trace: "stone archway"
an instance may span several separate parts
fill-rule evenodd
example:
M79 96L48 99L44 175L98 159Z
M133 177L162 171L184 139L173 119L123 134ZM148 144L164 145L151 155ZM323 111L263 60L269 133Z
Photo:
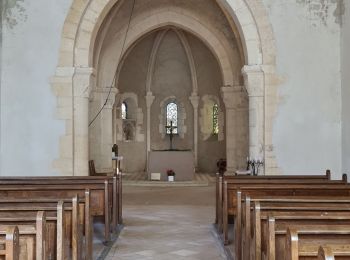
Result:
M60 139L60 157L54 163L54 167L65 175L88 175L88 104L91 88L95 81L96 72L92 67L92 61L95 39L98 31L108 12L119 0L91 0L87 2L82 0L74 0L64 25L59 56L59 63L56 73L51 82L53 90L58 98L57 119L66 120L66 132ZM262 1L254 1L254 5L248 0L217 0L219 5L223 8L224 12L237 27L244 51L246 66L242 69L249 98L249 130L250 156L265 158L265 172L274 173L278 170L275 160L272 142L272 122L277 104L277 77L275 71L275 57L272 31ZM222 89L223 97L228 113L234 113L235 105L232 98L236 91L240 91L242 87L230 85L230 68L225 56L224 52L220 51L220 43L204 28L191 27L196 34L207 40L207 44L214 50L222 69L225 85ZM149 24L156 26L162 18L170 24L179 21L179 13L172 13L160 14L149 20ZM234 143L227 143L227 154L228 158L235 153L234 148ZM226 124L228 131L234 128L235 122L229 120ZM114 100L110 99L106 105L112 107ZM141 32L135 26L134 35ZM233 170L228 164L228 169ZM181 20L177 25L181 25Z

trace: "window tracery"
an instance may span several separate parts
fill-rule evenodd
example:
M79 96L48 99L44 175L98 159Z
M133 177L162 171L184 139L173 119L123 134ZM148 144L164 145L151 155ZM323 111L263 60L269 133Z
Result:
M166 125L167 129L166 133L169 134L171 133L171 127L173 128L172 133L174 134L178 134L178 128L177 130L178 124L178 107L176 103L175 102L171 102L167 104L166 109Z

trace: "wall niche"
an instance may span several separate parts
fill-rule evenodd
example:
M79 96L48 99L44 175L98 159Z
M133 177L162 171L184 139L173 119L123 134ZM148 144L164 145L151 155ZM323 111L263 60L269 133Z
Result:
M131 142L131 141L138 142L144 142L144 134L142 134L143 122L143 114L142 110L138 105L138 99L136 93L121 93L121 98L118 106L119 110L119 117L116 121L118 133L117 138L118 141Z

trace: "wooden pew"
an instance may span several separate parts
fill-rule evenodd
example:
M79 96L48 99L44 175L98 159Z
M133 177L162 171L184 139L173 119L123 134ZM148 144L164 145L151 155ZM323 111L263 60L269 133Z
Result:
M218 222L220 218L219 214L223 199L222 195L223 189L223 185L224 181L236 183L250 183L253 181L262 180L260 181L281 180L290 180L290 179L303 181L312 180L331 180L331 171L326 169L326 175L261 175L257 176L247 175L238 175L220 176L219 172L216 175L216 219L215 223L219 223ZM343 181L347 176L343 174Z
M320 246L318 252L318 260L335 260L346 259L350 259L350 250L349 246L344 246L340 253L338 252L335 254L333 251L334 245L323 245L325 246Z
M277 211L275 210L256 210L252 217L253 233L251 236L246 237L244 246L245 248L243 256L243 259L265 259L266 257L269 259L285 259L284 251L285 245L285 239L287 227L291 225L326 225L324 224L332 225L336 225L340 223L350 225L350 209L339 211L338 212L333 209L329 211L325 210L319 210L310 208L303 210L293 211L293 209ZM250 252L250 256L245 253ZM271 257L276 255L276 258Z
M280 212L286 221L289 218L300 221L300 215L294 215L304 211L311 216L305 216L305 220L311 219L316 217L315 212L336 212L342 210L350 213L350 198L330 198L314 197L310 196L306 197L287 197L281 198L277 197L256 197L252 199L248 196L242 201L242 207L241 218L238 220L242 220L241 224L237 222L240 227L238 232L242 232L242 237L240 236L241 241L234 246L236 247L239 243L243 243L244 252L250 251L251 240L255 237L256 240L260 236L253 236L254 234L262 232L263 226L262 224L256 225L260 223L257 218L261 217L261 222L266 220L269 215L273 213ZM254 230L255 226L258 230ZM258 244L262 244L259 240ZM321 219L320 217L315 219Z
M350 193L350 186L343 184L329 182L321 184L316 183L300 184L296 184L291 181L291 184L287 182L277 183L271 183L243 185L238 187L236 186L228 186L226 181L224 184L223 216L223 235L225 244L228 244L228 216L234 214L236 217L235 222L241 223L241 214L237 214L238 211L241 212L241 203L242 195L255 196L273 196L277 197L290 196L322 196L326 192L331 196L348 196ZM241 236L239 232L237 236ZM239 231L239 225L237 231Z
M14 198L0 199L0 215L9 215L9 221L14 214L21 212L25 212L25 214L34 214L35 211L40 210L45 211L47 218L51 221L55 221L52 234L51 238L47 241L51 248L55 246L56 237L53 235L56 231L56 220L57 222L57 226L63 225L64 227L63 233L57 233L57 241L61 241L63 236L65 241L68 241L72 248L75 255L79 255L78 249L82 248L82 237L81 232L84 232L85 236L84 250L89 258L92 254L92 227L90 205L90 191L86 190L84 199L80 199L76 196L72 199L38 198L19 198L21 199ZM65 247L62 247L63 252L60 254L64 255L67 251ZM61 252L59 248L57 252ZM65 245L58 245L59 247Z
M246 175L242 176L227 176L223 177L218 175L217 173L216 193L216 218L215 223L217 223L219 232L223 232L223 219L224 213L223 211L225 206L224 203L225 196L231 197L227 194L227 190L237 190L242 186L255 184L265 186L263 185L272 183L279 184L291 184L289 183L302 184L329 183L336 184L347 183L347 176L348 175L344 174L342 180L330 181L331 175L330 170L327 170L325 175L279 175L249 176ZM228 214L235 216L236 212L235 200L233 200L228 209Z
M234 197L234 200L237 205L237 212L242 212L241 207L242 195L257 196L277 197L290 196L322 196L326 194L332 197L337 196L349 196L350 192L350 188L347 184L342 184L332 185L328 183L326 185L314 184L303 185L293 184L264 184L264 186L259 185L243 186L239 188L242 189L237 192L235 188L236 194ZM235 250L237 250L236 254L241 256L241 248L236 245L240 245L242 240L241 235L241 225L237 225L237 223L242 223L241 214L237 214L237 216L235 219L235 241L236 243ZM224 239L227 244L227 217L223 219L224 235ZM228 216L227 210L228 206L228 198L224 196L224 204L223 206L224 216Z
M350 259L350 225L296 225L290 226L287 230L286 249L286 260L298 260L303 258L312 259L317 259L320 257L324 259ZM320 247L324 249L320 251Z
M82 197L86 189L89 189L91 193L91 208L92 216L100 216L104 217L105 227L105 240L110 241L110 221L114 232L118 224L122 222L122 216L121 203L122 199L121 190L121 174L115 176L70 177L2 177L0 179L0 195L20 198L23 197L42 197L48 196L52 199L59 195L59 198L64 198L71 197L77 194ZM18 191L19 187L22 191Z
M6 218L0 217L0 230L3 230L9 227L14 226L18 226L19 236L19 249L18 253L19 255L19 259L41 260L45 260L45 245L46 215L44 211L38 211L34 217L30 216L23 216L20 218Z
M92 253L92 244L91 227L90 214L86 212L85 201L83 205L79 204L78 196L65 202L52 199L19 199L13 199L6 201L0 201L0 223L6 224L29 223L35 221L35 215L37 210L43 210L46 216L46 226L44 235L45 241L45 255L50 259L65 259L70 255L70 259L82 259L83 251L85 251L86 255L85 259L91 259ZM82 232L85 231L85 247L83 247ZM68 247L72 248L69 253Z
M10 226L4 228L0 227L0 260L2 256L4 260L19 260L19 231L17 226Z

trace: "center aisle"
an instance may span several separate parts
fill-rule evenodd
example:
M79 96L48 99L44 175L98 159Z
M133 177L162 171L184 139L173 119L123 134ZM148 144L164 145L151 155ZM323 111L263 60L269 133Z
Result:
M111 249L106 259L110 260L115 259L119 260L128 259L148 260L149 259L165 260L176 259L195 259L206 260L226 259L225 254L219 243L215 237L212 225L214 218L214 185L206 187L125 187L123 200L124 204L123 214L125 226L118 239Z

